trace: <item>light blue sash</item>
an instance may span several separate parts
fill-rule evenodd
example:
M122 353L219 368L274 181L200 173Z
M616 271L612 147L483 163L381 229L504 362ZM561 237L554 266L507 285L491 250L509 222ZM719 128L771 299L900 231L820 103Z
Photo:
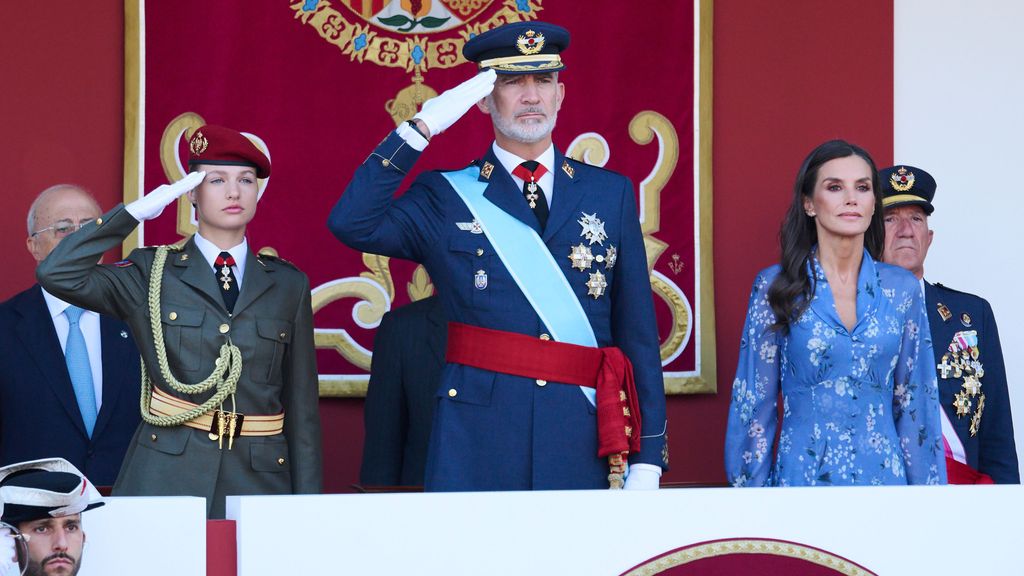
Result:
M596 338L591 325L579 301L564 275L539 235L529 226L502 210L484 197L487 184L478 180L479 168L472 166L463 170L443 174L467 206L489 240L497 254L550 333L552 340L597 348ZM596 391L592 388L580 387L591 403L596 405Z

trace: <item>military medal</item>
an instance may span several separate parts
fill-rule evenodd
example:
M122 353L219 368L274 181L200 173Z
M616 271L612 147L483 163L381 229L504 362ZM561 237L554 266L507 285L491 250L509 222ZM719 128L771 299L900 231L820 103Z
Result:
M610 244L606 251L605 261L606 268L610 270L614 267L617 260L617 250L614 246Z
M972 321L971 317L968 313L964 312L961 316L961 323L966 327L970 327Z
M597 218L596 214L590 214L582 213L582 218L577 221L582 227L581 234L592 246L595 242L603 246L603 241L607 239L607 235L604 229L604 222Z
M980 423L985 404L985 395L981 393L976 411L972 417L970 427L970 433L973 438L976 435L980 429Z
M572 247L569 257L572 262L572 267L581 271L584 271L590 268L592 263L596 259L589 246L588 247L581 243L579 245ZM596 258L600 259L601 255Z
M220 278L222 289L225 291L230 291L233 278L231 276L231 267L235 265L235 259L229 255L226 258L222 256L218 256L214 262L215 267L220 267Z
M946 305L942 303L937 303L937 310L939 314L944 322L949 321L952 317L952 313Z
M530 208L535 210L536 206L536 201L539 197L537 193L537 186L535 182L531 176L531 181L527 183L527 187L528 193L526 197L528 199Z
M941 378L944 379L948 379L953 369L953 365L949 364L949 355L944 353L941 363L937 365L937 369L939 370Z
M962 387L971 397L975 397L980 393L981 384L977 377L972 374L970 374L965 377Z
M586 283L588 290L588 295L592 296L596 299L603 295L607 287L607 282L604 275L599 271L589 274L589 279Z
M952 405L955 407L958 418L962 417L970 413L971 405L971 400L966 392L959 392L955 395L955 399Z

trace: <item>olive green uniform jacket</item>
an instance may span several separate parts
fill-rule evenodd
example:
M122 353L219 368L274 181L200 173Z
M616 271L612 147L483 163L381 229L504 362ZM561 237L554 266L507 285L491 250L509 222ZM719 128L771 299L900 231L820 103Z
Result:
M241 351L242 369L233 409L241 414L266 415L285 413L283 435L235 437L231 451L225 437L223 448L205 431L184 426L158 427L143 422L136 432L113 490L115 496L189 495L205 497L210 518L224 517L226 495L316 493L322 490L322 470L318 386L309 284L305 274L282 260L249 254L233 314L227 313L213 270L190 238L180 252L169 252L162 277L160 317L170 371L181 383L190 384L204 380L212 372L222 344L229 339ZM73 304L122 319L130 327L154 385L171 395L199 404L213 395L213 390L199 395L183 395L171 389L160 376L148 309L148 288L155 248L134 249L127 260L111 265L96 265L103 253L118 246L139 224L121 205L64 239L37 269L38 281L53 294ZM230 398L223 403L226 410L232 409Z

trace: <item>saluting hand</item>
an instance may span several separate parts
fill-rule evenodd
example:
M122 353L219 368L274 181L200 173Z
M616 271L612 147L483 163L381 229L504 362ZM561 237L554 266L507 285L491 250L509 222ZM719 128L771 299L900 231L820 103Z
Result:
M414 119L421 120L427 127L429 131L428 137L441 133L452 125L460 118L476 103L489 94L493 89L496 78L496 73L489 69L427 101L423 105L421 111L415 115Z
M126 210L140 222L153 219L159 216L166 206L174 202L182 195L198 186L203 180L206 173L202 171L190 173L180 180L174 183L161 185L143 197L127 205Z

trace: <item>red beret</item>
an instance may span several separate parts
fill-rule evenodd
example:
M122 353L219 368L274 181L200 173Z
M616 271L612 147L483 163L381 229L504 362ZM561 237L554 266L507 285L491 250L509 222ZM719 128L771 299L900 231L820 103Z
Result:
M222 126L212 125L205 125L195 130L189 141L189 159L188 164L190 171L196 164L219 165L232 165L249 166L255 169L257 178L267 178L271 171L271 165L267 156L256 147L249 139L239 132Z

